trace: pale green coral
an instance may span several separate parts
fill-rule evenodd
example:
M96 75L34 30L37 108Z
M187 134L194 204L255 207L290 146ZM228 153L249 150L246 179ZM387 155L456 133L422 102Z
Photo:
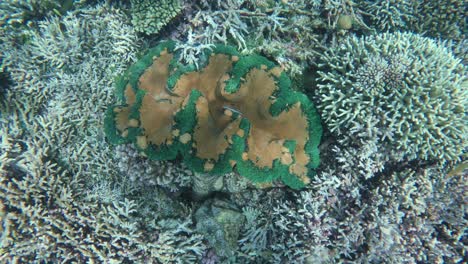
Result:
M20 24L25 24L32 21L36 19L41 19L49 15L56 14L63 14L72 9L74 4L79 5L83 4L85 0L76 1L66 0L5 0L0 3L0 25L13 25L17 26Z
M416 2L412 1L402 0L379 0L377 1L363 1L362 5L366 12L371 13L371 20L377 28L386 31L392 31L406 28L410 21L415 20Z
M325 122L332 131L354 141L377 138L380 150L395 159L410 158L432 159L445 161L458 159L466 148L467 126L466 106L468 102L466 75L466 68L443 43L409 33L396 33L364 37L352 37L337 47L330 47L321 58L319 69L318 87L316 91L320 109Z
M467 31L467 22L466 18L467 14L466 0L424 0L418 1L418 5L416 13L418 20L410 27L414 30L422 34L434 37L447 39L460 40L466 39Z
M462 0L424 0L420 1L410 0L381 0L375 1L366 0L358 2L362 6L373 25L372 26L380 30L389 31L403 31L408 30L428 36L459 41L466 38L467 29L466 20L466 1Z
M148 34L156 34L176 16L181 12L181 4L179 0L131 0L132 23L136 31Z

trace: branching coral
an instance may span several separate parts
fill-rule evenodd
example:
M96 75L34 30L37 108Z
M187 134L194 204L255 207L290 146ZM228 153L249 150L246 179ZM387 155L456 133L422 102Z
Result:
M405 31L409 30L427 36L459 41L466 39L467 32L466 17L466 1L460 0L423 0L417 1L395 0L385 0L373 1L365 0L358 2L365 11L366 16L369 16L370 20L375 27L381 30L388 31Z
M106 106L113 92L112 83L115 74L121 73L129 61L133 61L138 44L136 35L131 26L124 23L129 19L120 11L110 6L100 5L69 12L61 17L54 16L37 22L38 28L25 29L19 34L27 36L27 41L18 45L14 34L0 34L0 68L11 79L0 99L0 263L74 262L121 262L194 263L206 247L201 243L202 237L192 231L191 209L185 204L172 200L160 189L148 183L150 179L126 180L136 172L119 171L118 157L105 141L102 123ZM177 173L160 169L153 173ZM152 179L158 181L158 175Z
M365 247L363 254L350 255L357 263L371 263L382 262L386 260L392 263L418 262L425 263L460 263L467 252L464 243L467 223L464 205L464 194L463 187L466 181L466 175L457 175L449 178L445 172L436 168L418 169L418 171L407 169L386 175L386 179L380 179L361 191L361 197L362 203L358 209L350 208L347 215L342 221L347 223L342 227L353 227L342 229L339 239L356 247Z
M467 10L466 1L462 0L424 0L416 2L418 3L415 15L417 18L411 28L415 31L432 37L448 39L460 41L466 39L468 30L466 17L467 15Z
M295 1L255 1L245 0L211 1L199 0L186 2L185 6L187 19L187 23L179 27L180 33L178 47L186 50L182 57L185 61L193 61L192 52L216 43L235 45L244 53L260 53L273 58L293 77L298 77L306 65L315 60L317 53L314 48L321 47L325 41L337 35L336 21L340 15L347 14L359 25L358 15L346 1L323 1L329 14L328 21L322 14L322 4L305 0Z
M298 188L309 182L309 178L318 164L318 145L321 134L321 128L318 116L313 106L305 96L290 89L290 79L274 64L261 56L240 56L233 48L226 46L217 46L205 57L206 63L198 72L193 65L185 66L178 64L173 42L164 42L153 49L128 71L117 84L120 98L125 105L110 107L106 121L106 132L113 143L135 142L137 147L152 159L174 159L178 153L182 155L185 162L195 171L221 174L231 171L234 166L240 174L257 182L270 182L276 179L280 179L291 187Z
M38 20L41 20L45 17L54 14L64 14L75 7L79 7L85 4L86 0L73 1L67 0L5 0L0 3L0 26L12 25L16 27L23 25L31 24Z
M401 30L408 26L411 22L415 20L416 8L416 1L396 0L382 0L380 1L362 1L362 5L365 10L371 15L371 20L375 25L378 28L385 31L390 31Z
M140 188L143 186L156 188L156 186L164 188L173 192L180 190L182 188L190 186L192 183L193 172L181 164L175 162L165 161L158 161L150 160L139 155L138 151L131 145L120 145L115 148L116 156L116 160L118 160L118 165L119 171L125 175L129 175L127 183L122 182L122 185L128 185Z
M360 154L350 153L343 154L346 150L333 146L335 153L310 185L298 192L285 189L275 188L250 192L245 192L236 199L236 203L241 207L246 220L239 242L237 262L242 263L379 263L388 260L392 263L431 263L460 262L466 254L464 231L467 223L463 199L467 176L458 168L448 173L437 166L425 168L409 169L407 163L391 168L399 171L392 171L388 168L367 180L361 172L362 168L358 159Z
M145 207L137 204L137 199L118 199L106 202L102 199L96 199L86 194L83 173L77 172L60 158L60 151L54 147L73 144L68 136L74 130L59 117L54 115L29 115L28 110L20 109L25 105L18 105L14 97L9 97L14 107L6 107L7 103L2 101L0 105L2 116L0 123L0 260L6 263L17 262L24 263L69 261L73 262L112 261L120 261L141 262L149 259L164 263L169 263L176 260L183 262L194 262L204 249L200 236L195 234L188 226L192 224L190 210L185 210L182 221L174 221L170 226L160 221L156 225L155 219L174 214L174 207L165 199L164 203L168 210L163 207L148 212ZM156 192L152 188L150 196L155 197ZM75 163L82 163L84 159L78 159ZM165 198L157 194L158 199Z
M467 125L466 108L468 100L466 74L466 68L443 43L409 33L393 33L360 38L352 37L337 47L332 47L322 56L319 65L318 89L316 91L320 109L330 130L356 142L363 139L377 140L380 151L388 154L391 159L398 160L402 158L412 159L416 158L446 161L457 160L466 148Z
M239 263L320 263L325 260L331 261L332 256L331 252L326 252L333 241L331 237L336 220L331 217L331 211L327 203L332 203L330 194L308 190L302 190L298 192L292 192L286 189L270 189L269 191L248 193L237 201L243 206L243 211L246 221L242 229L242 235L238 242L239 246Z

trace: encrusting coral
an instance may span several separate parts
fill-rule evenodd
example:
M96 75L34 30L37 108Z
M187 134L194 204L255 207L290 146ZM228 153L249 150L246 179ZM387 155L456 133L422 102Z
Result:
M180 153L187 165L195 171L216 174L228 173L235 167L239 173L255 182L270 182L279 178L290 187L299 188L307 184L319 162L317 147L321 136L321 127L318 114L312 104L305 95L290 90L290 79L275 64L260 56L242 56L232 47L219 45L206 55L204 64L198 71L194 65L183 66L177 63L178 54L174 52L175 42L164 42L151 50L124 75L117 84L120 99L125 104L110 107L106 120L106 132L112 143L123 143L134 142L140 151L152 159L174 159Z

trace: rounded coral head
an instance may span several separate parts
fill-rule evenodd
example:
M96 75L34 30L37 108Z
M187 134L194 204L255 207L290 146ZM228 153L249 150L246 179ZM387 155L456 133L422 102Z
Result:
M467 69L460 59L455 56L446 42L439 41L416 34L395 32L361 37L349 37L342 44L328 48L322 55L319 62L316 94L318 107L328 128L340 138L356 145L364 145L371 141L378 142L379 153L384 153L387 158L394 161L420 159L447 162L455 161L466 155L468 118L466 108L468 104Z

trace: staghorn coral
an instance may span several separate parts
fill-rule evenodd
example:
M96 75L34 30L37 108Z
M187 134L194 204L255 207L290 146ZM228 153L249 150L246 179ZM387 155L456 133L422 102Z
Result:
M5 0L0 3L0 27L9 26L19 27L33 24L38 20L41 20L46 17L55 14L64 14L77 7L82 7L88 0L79 0L75 1L67 0Z
M367 37L351 37L339 46L330 48L324 53L318 66L319 70L318 87L315 92L319 108L328 127L350 143L373 141L377 139L378 152L386 153L391 160L411 159L418 158L444 161L457 160L466 149L467 121L465 108L468 100L466 74L466 68L443 43L411 33L388 33Z
M331 36L335 37L337 32L335 17L345 12L354 14L352 8L342 1L333 1L335 5L328 10L333 13L331 22L323 17L321 3L312 3L306 0L296 1L252 1L248 0L210 1L198 0L185 3L185 15L188 19L178 27L179 35L173 35L179 40L177 47L184 50L181 57L186 62L193 62L193 55L217 43L237 46L240 51L248 54L259 53L276 60L283 69L294 78L299 77L305 66L315 60L317 53L314 49L321 47ZM359 19L353 16L353 21Z
M450 40L462 41L462 40L466 39L467 33L467 5L465 0L423 0L421 1L417 1L417 5L415 15L418 19L409 27L414 31L428 36Z
M130 12L132 16L132 20L131 20L135 30L138 32L142 32L148 34L156 34L175 17L180 13L181 9L180 0L130 0L131 6Z
M415 20L416 9L417 5L417 1L397 0L380 0L378 1L362 1L362 5L364 10L369 13L373 24L378 28L384 31L390 31L403 30Z
M35 109L26 109L21 98L9 97L9 102L1 101L0 107L2 114L0 121L0 232L0 261L7 263L63 262L122 261L141 262L149 259L166 263L178 261L185 262L194 262L205 248L200 242L201 237L193 233L188 226L192 225L190 209L177 216L181 219L169 225L159 222L151 222L162 217L174 216L174 207L168 210L158 210L157 218L142 206L137 204L137 199L128 199L117 195L106 202L88 195L84 182L84 174L77 171L62 160L59 148L53 147L73 144L67 135L74 133L72 127L66 121L53 114L29 113ZM154 188L149 192L154 196Z
M322 263L317 261L329 261L334 258L332 245L338 247L338 244L333 244L333 234L337 222L329 205L334 201L329 193L316 189L310 191L309 186L299 192L292 192L286 189L272 189L261 192L257 190L249 193L245 193L237 201L242 208L246 221L241 230L241 236L238 242L238 263ZM328 187L333 180L320 180L321 184L320 188ZM306 262L315 257L315 261Z
M84 192L82 182L65 169L51 160L48 143L35 140L27 141L27 150L13 160L10 152L6 152L6 158L2 158L3 167L0 188L2 194L0 199L2 235L0 241L1 256L0 261L8 263L13 262L59 262L64 261L81 262L98 261L98 262L123 260L140 262L149 259L166 263L178 261L193 262L204 248L200 241L201 237L193 233L187 226L191 224L190 216L185 216L172 228L164 228L152 225L148 215L139 215L144 213L133 200L115 200L110 204L103 204L95 200L84 201L80 194ZM191 250L179 250L185 246Z
M460 58L465 65L468 65L468 39L463 39L465 40L457 41L452 41L448 42L448 44L451 48L456 57Z
M106 120L106 132L110 140L115 143L123 143L134 142L139 150L152 159L173 159L180 153L187 165L195 171L219 174L230 172L234 166L241 175L257 182L269 182L279 179L293 188L300 188L310 181L314 168L318 166L318 152L317 147L321 134L320 122L313 106L305 96L290 90L290 81L280 69L271 62L260 56L241 56L232 48L225 46L217 46L205 57L206 63L198 72L193 65L183 66L178 64L173 42L164 42L154 48L128 71L117 84L120 100L125 104L109 108Z
M127 184L139 188L145 186L161 187L173 192L175 192L190 186L192 182L193 172L178 162L168 161L154 161L141 156L138 151L131 145L120 145L115 148L116 153L115 157L118 162L118 170L125 175L129 175Z
M393 173L390 179L372 192L370 200L375 202L370 206L374 209L363 213L370 215L374 220L374 224L367 223L366 233L365 237L369 238L369 251L375 259L363 257L371 262L387 259L396 262L414 261L427 263L460 262L466 253L464 242L466 229L466 211L464 207L466 180L466 175L458 175L450 178L444 171L437 168L429 168L422 170L407 169L400 172ZM395 256L396 252L406 253ZM383 239L386 243L379 241Z
M181 57L185 62L193 63L195 54L219 42L229 45L235 45L244 54L258 53L275 60L292 77L293 81L299 81L305 68L316 61L322 49L332 43L337 43L347 36L356 32L363 33L371 29L364 22L365 13L358 1L344 0L330 0L263 1L241 0L214 1L198 0L196 1L186 1L184 5L184 16L188 18L179 24L177 29L171 37L178 40L178 48L184 50Z
M393 263L459 263L466 254L465 242L466 238L465 233L467 221L465 204L466 174L449 172L437 166L424 166L419 164L417 169L413 169L406 162L377 173L371 178L366 178L359 163L357 154L345 153L353 151L352 147L346 150L332 145L335 153L322 171L313 179L311 184L299 191L275 188L245 192L236 198L236 204L242 209L246 222L242 229L236 256L239 263L379 263L387 261Z
M373 26L380 30L387 31L407 31L407 30L427 36L449 40L461 41L466 39L467 30L466 19L467 12L466 1L460 0L421 0L417 1L397 0L383 0L373 1L365 0L363 1L358 1L365 13L369 18Z
M323 0L321 4L323 10L326 14L327 22L330 27L338 29L347 29L343 28L341 20L344 18L349 21L350 25L347 27L351 28L354 26L368 29L363 20L362 15L364 13L366 13L361 10L361 6L355 1L349 0Z
M341 205L342 211L340 222L337 226L339 230L335 242L347 259L360 263L375 263L387 261L394 263L459 263L467 253L464 244L466 225L466 211L464 207L464 188L466 188L466 175L447 176L446 172L436 167L430 167L416 170L407 168L397 172L388 173L370 181L361 182L358 195L348 198L349 202L345 205Z

